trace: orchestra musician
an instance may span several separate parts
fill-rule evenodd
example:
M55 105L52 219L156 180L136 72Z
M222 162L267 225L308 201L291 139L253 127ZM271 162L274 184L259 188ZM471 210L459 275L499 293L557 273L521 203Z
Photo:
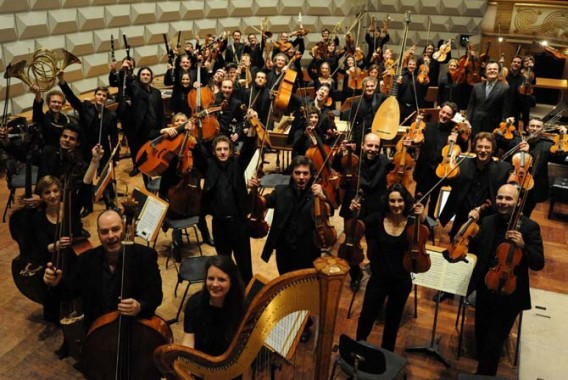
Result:
M44 102L42 98L38 85L31 85L30 90L35 94L32 110L32 121L41 126L41 131L43 138L44 149L48 149L57 150L59 146L59 141L64 126L69 123L69 119L61 111L66 102L66 98L62 91L56 90L52 90L46 94L45 101L47 104L48 109L44 114L43 109Z
M184 322L184 332L182 344L214 356L222 355L228 348L246 311L245 288L238 269L230 256L219 255L210 257L205 266L205 280L202 290L191 296L186 304Z
M454 129L455 124L452 119L457 111L457 104L450 102L444 102L440 108L438 122L428 122L423 132L424 137L416 163L415 169L413 173L413 177L416 182L416 194L426 194L439 180L436 174L436 170L437 166L442 159L441 154L443 147L451 142L458 144L464 153L467 149L468 141L458 137L458 133ZM428 205L428 216L435 220L435 203L438 198L440 190L440 185L431 192L430 196L424 200L424 204L427 204L429 199L435 200Z
M110 159L110 155L113 149L118 143L118 138L117 117L115 112L105 108L109 93L108 88L103 86L97 87L94 92L94 103L88 100L82 102L73 92L65 80L64 71L59 71L58 76L59 85L71 105L79 113L79 120L82 130L82 142L81 146L83 155L86 161L90 161L91 157L91 150L95 145L100 144L104 150L105 154L101 159L105 163ZM82 183L80 191L81 204L83 207L80 217L85 217L93 211L92 186ZM107 208L112 207L112 202L105 196L104 198ZM98 170L102 170L101 166Z
M246 104L248 104L248 100L251 99L250 107L256 112L256 116L264 125L268 125L268 115L269 115L271 99L270 98L270 92L266 85L267 83L267 73L263 70L259 70L254 77L254 84L245 92Z
M425 218L423 205L419 203L414 204L412 196L401 183L390 186L380 200L380 211L369 215L365 218L367 249L367 256L370 262L371 276L367 284L360 317L358 322L356 340L367 340L386 298L387 300L385 322L381 347L391 351L395 350L397 335L404 308L412 287L412 281L410 273L403 266L403 252L409 250L409 241L406 229L411 215L423 222ZM361 204L354 200L351 204L351 210L361 209Z
M188 101L188 94L194 87L194 83L197 78L197 74L196 69L192 69L192 61L188 55L178 55L173 66L168 63L167 70L164 76L164 84L168 86L173 86L170 102L170 109L173 115L174 114L181 112L187 115L191 115L191 110Z
M239 64L245 49L245 44L241 42L241 35L242 35L240 30L234 30L232 34L233 39L233 43L228 43L225 52L225 64L232 63Z
M361 208L360 218L364 219L366 215L372 214L379 211L378 208L379 201L386 191L386 176L391 168L392 164L386 155L380 153L380 139L375 133L366 133L361 149L361 160L359 178L361 189L364 195L360 202ZM339 214L345 221L352 218L353 214L350 208L351 202L356 195L356 189L352 188L346 188ZM350 265L351 288L355 293L359 289L362 276L362 272L359 265ZM334 156L333 163L333 168L338 172L344 171L341 162L349 143L344 140L338 153ZM356 148L356 143L351 143L350 147L354 152Z
M194 166L203 174L205 179L202 197L202 212L212 216L213 237L217 254L229 256L233 253L243 280L248 283L252 277L252 268L250 239L246 229L247 196L246 185L243 174L255 151L255 137L245 137L243 146L238 157L234 157L234 144L226 135L219 135L212 143L213 158L206 151L203 144L197 144L194 150Z
M466 110L469 102L469 94L471 91L471 87L465 79L463 83L459 83L454 80L452 76L454 72L458 69L458 60L452 58L448 63L448 72L439 80L437 102L440 105L446 102L452 102L456 104L458 110Z
M234 93L234 84L232 80L226 77L221 83L221 91L216 96L215 102L217 105L226 104L217 116L220 127L220 133L230 138L233 143L235 143L242 138L242 128L237 128L237 125L242 125L244 117L241 107L241 101Z
M476 83L473 87L468 105L467 114L472 126L474 135L480 132L491 132L504 120L514 120L512 116L512 101L509 90L509 86L499 81L498 78L500 67L498 62L492 60L485 66L485 76L487 80L482 82Z
M528 191L525 204L523 208L523 213L526 217L530 217L532 212L538 203L546 201L549 197L549 193L550 189L548 175L548 162L564 163L568 153L566 150L562 152L552 153L550 148L553 146L553 142L543 136L544 124L542 120L538 118L531 118L525 131L530 135L535 135L536 137L526 140L522 140L518 137L514 138L512 144L521 144L519 150L530 154L533 159L532 166L535 170L532 174L534 182L534 187ZM567 134L567 128L564 126L558 126L559 133Z
M130 289L132 298L120 299L122 256L123 247L122 242L125 236L121 215L116 210L105 210L97 217L97 229L101 245L85 252L78 256L74 268L64 273L61 268L57 268L50 262L44 272L43 280L49 286L64 300L71 300L77 297L81 298L84 315L85 329L88 329L97 318L109 312L118 310L122 315L149 318L153 316L156 309L162 302L162 283L158 267L156 251L148 247L138 244L131 245L132 253L129 257L130 268L136 275L131 277Z
M258 43L257 37L254 33L250 33L247 38L247 43L245 43L244 53L248 53L251 58L251 65L257 69L262 69L264 65L264 61L263 54L264 48L265 38L263 38L261 43Z
M534 74L534 57L530 56L520 57L519 55L512 58L510 69L506 79L509 85L510 91L510 95L512 99L512 115L517 122L522 121L525 128L529 125L530 109L536 105L536 98L528 89L526 93L521 93L520 87L524 85L528 86L533 86L536 82L536 77Z
M476 156L463 159L459 165L459 175L450 181L451 191L447 201L439 216L442 227L455 215L455 219L450 232L450 239L452 239L467 219L469 211L482 204L487 199L494 199L500 186L507 182L512 167L510 163L493 160L492 156L497 150L494 134L487 132L479 132L473 139L472 146Z
M414 112L417 111L416 106L420 107L424 107L424 97L427 86L419 83L417 79L417 62L416 58L412 57L408 59L407 66L403 71L401 76L397 80L399 87L397 97L400 107L400 121L401 123L410 115Z
M529 269L536 271L543 269L544 265L544 253L540 227L537 223L525 216L521 216L519 229L508 229L508 223L515 207L519 207L519 188L511 184L505 184L498 189L495 200L497 213L488 216L482 217L479 224L480 230L470 246L472 252L476 254L478 258L469 286L469 293L476 289L475 331L478 365L476 374L481 375L496 376L503 346L519 313L531 309L531 298L529 290ZM497 261L496 255L499 245L504 242L508 242L519 248L522 252L522 257L519 264L514 270L516 278L516 288L510 296L489 290L484 281L485 275ZM478 211L474 210L469 214L476 219L479 219Z
M293 140L292 157L305 154L308 149L313 146L311 139L307 135L310 130L316 133L324 144L330 145L334 142L336 135L335 125L331 125L323 119L321 111L310 105L303 116L302 111L297 112L291 131L294 131Z
M371 64L374 53L380 53L384 47L385 44L390 40L390 36L386 27L383 30L385 34L381 38L381 30L377 28L374 24L369 25L367 33L365 35L365 41L368 46L368 51L366 59L367 65Z
M357 100L353 101L351 109L347 111L346 118L342 113L342 119L351 119L353 129L352 134L354 140L357 145L357 153L360 149L360 142L362 139L363 134L366 134L371 131L374 116L382 103L387 98L381 93L376 93L377 82L374 78L366 77L363 81L363 96Z

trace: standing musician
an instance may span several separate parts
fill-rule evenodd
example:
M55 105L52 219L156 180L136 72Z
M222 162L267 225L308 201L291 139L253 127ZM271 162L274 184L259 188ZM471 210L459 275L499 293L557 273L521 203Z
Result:
M152 317L156 309L162 303L162 283L158 267L156 251L143 245L135 244L130 247L132 253L129 257L129 270L136 275L130 277L131 298L120 299L122 256L123 247L122 242L125 236L121 215L116 210L105 210L97 217L97 228L101 245L79 255L74 269L65 273L59 268L54 267L53 263L48 263L43 279L46 284L52 287L65 300L70 300L76 297L81 297L84 314L85 329L88 329L97 318L109 312L117 310L121 315L144 318Z
M221 92L216 95L215 103L219 105L223 103L226 104L217 116L220 127L220 133L230 138L233 143L235 143L242 138L242 128L237 129L236 125L238 124L242 125L244 117L241 107L241 101L234 93L234 82L228 78L221 81Z
M528 191L525 204L523 208L523 214L529 218L537 203L543 202L548 199L550 188L548 178L548 162L552 162L563 163L568 153L566 150L552 153L551 149L553 142L543 136L544 122L538 118L531 118L526 129L526 133L535 135L536 137L526 140L520 141L520 138L515 138L513 141L521 144L519 150L530 154L533 159L532 166L534 169L533 175L534 187ZM560 133L566 134L568 129L564 126L558 127Z
M448 71L440 80L438 84L438 92L437 103L440 105L446 102L452 102L456 104L458 110L466 110L468 105L469 97L468 95L471 91L471 87L465 79L462 83L458 83L453 77L458 69L458 60L452 58L448 63Z
M529 289L529 269L537 271L544 267L544 259L543 244L539 225L528 217L522 216L517 229L509 229L508 223L515 208L519 206L519 190L515 185L505 184L499 188L496 197L497 213L482 218L479 224L480 228L479 234L472 240L471 250L478 258L469 286L469 291L476 290L475 336L478 362L477 374L492 376L496 375L503 345L519 312L531 309L531 299ZM516 289L509 295L504 295L490 290L486 287L484 279L490 268L498 262L497 255L502 254L500 244L506 242L520 248L522 256L518 265L514 270L516 278ZM469 215L477 219L479 215L475 209Z
M499 81L498 78L500 67L498 62L492 60L486 65L485 72L486 81L474 84L469 102L467 112L467 116L472 125L473 133L493 131L503 119L514 121L512 114L512 102L509 90L509 86Z
M311 106L305 111L305 115L301 110L296 113L296 116L290 134L293 130L293 140L292 157L305 154L308 149L313 146L313 143L308 136L309 131L313 131L319 138L323 144L329 145L333 143L337 134L336 132L335 125L331 125L324 120L321 112L316 108Z
M451 240L467 219L469 211L482 204L487 199L495 199L498 188L507 182L512 167L510 163L492 160L492 156L496 150L496 141L494 135L488 132L480 132L474 138L472 145L476 156L463 159L459 165L459 175L450 181L451 191L447 201L439 216L442 227L455 215L450 235Z
M424 97L427 86L420 84L417 79L417 63L416 58L412 57L408 59L407 66L403 71L401 76L397 80L399 87L397 97L400 107L400 121L401 123L410 115L414 112L417 111L416 106L420 107L424 107Z
M530 87L536 83L536 77L534 73L534 57L530 56L523 57L516 56L512 59L510 68L506 79L509 85L510 91L510 95L512 98L512 115L517 122L522 121L525 128L528 126L530 115L530 110L536 103L536 99L532 93ZM525 90L521 89L522 86Z
M129 142L135 149L130 152L135 156L142 145L152 138L157 136L164 123L164 111L161 92L152 85L154 75L152 71L149 67L141 67L138 72L136 79L130 78L127 88L127 92L132 102L130 115L131 123L125 127L131 129L130 133L134 133L134 141ZM143 176L145 183L147 182L147 178Z
M40 125L44 143L44 148L49 147L53 150L57 150L59 146L59 141L64 126L68 124L69 120L61 111L66 102L66 97L60 90L53 90L47 93L46 97L46 101L48 108L47 112L43 113L43 100L41 96L41 92L37 85L32 85L30 88L35 95L33 104L32 121Z
M207 354L215 356L222 355L228 348L235 334L246 311L245 288L237 267L230 256L219 255L210 257L205 266L205 280L202 290L190 297L185 308L183 345L194 348Z
M212 142L213 158L206 152L203 144L198 144L194 149L194 165L205 177L204 187L202 195L202 203L203 213L212 215L213 237L217 254L229 256L233 253L243 279L247 284L252 277L252 267L250 239L246 230L247 194L246 185L243 174L255 151L255 137L246 137L238 158L234 156L234 144L226 135L220 135Z
M256 68L259 69L263 68L264 64L264 60L263 55L265 39L263 36L261 43L258 43L257 37L254 33L250 33L247 38L247 43L245 43L244 53L248 53L251 58L251 65Z
M458 144L464 153L467 149L468 141L458 137L458 133L454 131L454 123L452 119L457 111L457 104L450 102L445 102L440 109L438 122L428 122L424 131L424 138L420 148L413 176L416 183L416 194L426 194L438 181L436 174L436 168L438 164L442 159L441 154L443 147L451 142ZM429 197L424 200L425 205L429 199L435 200L428 205L428 216L435 220L435 202L438 198L440 188L438 185L431 193Z
M107 87L97 87L95 90L95 96L94 103L87 100L82 102L73 92L65 80L63 71L58 72L59 85L71 105L79 114L79 120L82 130L82 142L81 146L83 155L86 161L90 161L91 157L91 150L95 145L100 144L106 154L102 158L103 165L110 159L110 155L113 149L118 143L118 138L117 117L115 112L105 108L107 100L109 96L109 91ZM81 213L81 217L85 217L93 211L92 190L92 185L88 185L83 183L80 190L83 209ZM105 197L105 201L107 208L112 206L110 200ZM101 166L98 170L102 170Z
M271 101L270 96L270 91L267 87L267 73L263 70L259 70L256 74L254 80L254 84L246 91L245 96L247 100L247 106L249 100L251 101L250 108L255 111L258 118L260 122L266 125L270 109L270 105Z
M188 55L178 55L173 66L168 63L167 70L164 76L164 84L168 86L173 86L170 102L170 109L173 114L180 112L182 112L187 115L191 115L191 110L188 101L188 94L194 87L194 83L197 78L197 71L191 69L192 65L192 61Z
M385 26L383 29L384 35L385 36L381 37L381 30L377 28L374 24L369 25L367 33L365 35L365 40L368 45L368 50L366 60L368 66L371 63L374 53L379 53L383 48L386 43L390 40L390 36L388 32L388 28Z
M411 194L402 184L395 184L390 187L380 199L380 212L371 214L365 219L367 248L367 255L370 262L371 276L367 285L360 317L358 322L356 336L357 341L367 339L387 297L385 324L381 347L390 351L394 351L399 327L406 302L412 287L411 275L403 266L403 252L409 250L409 239L406 231L411 213L422 222L425 218L423 205L419 203L414 204ZM361 208L361 204L353 200L351 204L351 210L357 210Z
M362 220L367 215L378 212L378 207L379 201L386 190L386 176L392 165L391 162L386 155L380 153L380 139L375 133L366 133L361 150L361 160L359 178L361 189L364 195L360 203ZM354 216L350 208L351 202L356 195L356 189L352 188L346 188L339 215L346 221ZM362 276L362 272L358 264L350 266L351 289L355 292L359 289ZM333 167L337 172L344 172L341 162L349 143L344 140L338 153L334 156ZM351 143L350 147L354 152L356 148L356 143ZM358 167L354 169L358 172Z
M387 98L381 93L376 93L377 83L376 79L368 77L363 80L363 96L359 99L353 101L351 109L347 111L347 115L342 115L342 119L350 119L353 127L352 135L354 140L357 145L357 151L358 153L361 147L359 146L363 135L371 131L374 116L382 103Z
M245 49L245 44L241 42L241 38L242 34L240 30L234 30L232 34L233 42L227 45L225 52L225 63L227 64L232 63L239 64Z

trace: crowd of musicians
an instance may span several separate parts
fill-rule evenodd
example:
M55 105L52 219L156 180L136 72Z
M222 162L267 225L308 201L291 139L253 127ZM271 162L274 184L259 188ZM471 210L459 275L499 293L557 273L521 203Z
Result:
M324 29L318 42L306 48L303 29L270 38L270 33L245 35L239 29L219 37L211 35L168 47L169 63L163 82L173 89L166 112L161 92L153 86L155 72L149 67L138 68L129 54L120 62L112 61L108 85L118 88L116 112L105 107L110 95L108 87L97 87L94 101L80 101L59 72L57 89L42 95L34 85L33 122L36 126L34 142L11 143L5 130L2 135L3 146L19 161L31 160L40 167L34 195L25 200L29 215L11 218L21 226L34 226L20 240L33 243L29 260L41 268L41 282L49 286L42 298L45 321L59 326L59 305L80 297L87 327L99 326L101 317L113 312L137 319L151 318L163 299L156 251L137 244L124 245L126 228L118 211L112 181L102 195L107 209L96 218L100 245L76 256L73 250L78 240L89 238L80 221L93 211L93 177L118 160L119 123L130 148L133 167L130 176L142 175L146 185L152 176L161 176L159 196L171 203L170 218L198 217L203 242L215 247L216 254L207 265L204 289L189 299L186 309L183 344L216 356L226 351L245 311L244 286L253 276L250 238L267 238L260 257L267 262L275 251L278 274L309 267L320 254L332 254L337 235L328 220L336 208L344 221L345 241L337 251L350 265L350 287L357 293L363 276L362 263L366 254L370 275L357 328L357 340L367 340L383 304L387 300L382 347L394 351L399 325L412 284L411 272L427 271L430 264L422 231L427 219L438 219L443 227L453 218L448 259L454 263L466 257L453 251L459 239L472 240L466 250L479 256L468 291L477 293L475 331L479 375L496 375L502 347L519 312L531 308L528 269L541 270L545 264L540 226L529 218L537 203L548 199L548 162L562 162L566 156L566 127L530 117L534 104L535 58L517 55L497 61L469 46L463 56L452 58L452 40L396 53L389 46L388 23L381 29L373 22L364 35L365 46L349 32L342 43L337 33ZM277 185L269 195L258 195L265 153L272 151L269 136L283 114L294 117L287 139L292 148L289 183ZM376 112L394 90L400 109L400 124L411 125L391 151L371 128ZM245 180L243 173L258 148L261 154L254 177ZM437 213L438 194L442 185L452 186L444 208ZM174 231L172 247L173 256L180 262L181 233ZM79 368L92 377L100 368L83 359ZM421 109L434 106L438 105L434 121L424 120ZM337 132L335 117L348 121L348 133ZM168 160L151 155L158 144L164 144ZM464 237L464 226L479 223L479 233ZM126 293L120 275L127 262L130 275ZM264 219L266 207L275 210L269 231ZM67 101L77 112L70 118L61 111ZM60 254L69 258L64 268L54 258ZM66 341L58 352L61 358L70 353ZM438 87L437 99L428 99L429 89ZM59 210L67 201L68 214L60 216ZM301 337L309 340L310 322ZM204 217L212 216L211 233ZM309 57L309 64L303 68L301 58ZM127 261L123 249L132 251ZM366 253L359 241L366 240Z

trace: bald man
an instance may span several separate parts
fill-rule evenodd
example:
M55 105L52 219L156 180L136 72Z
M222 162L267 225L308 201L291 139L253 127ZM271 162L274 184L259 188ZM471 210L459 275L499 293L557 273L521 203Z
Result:
M495 202L497 213L482 218L480 222L480 232L472 243L471 252L477 254L478 260L470 284L470 291L477 290L476 303L475 334L478 360L477 374L495 376L497 372L502 347L518 314L523 310L531 309L531 301L529 289L529 269L537 271L544 267L544 257L543 246L539 224L524 216L520 217L520 228L510 228L508 224L512 214L519 205L519 192L517 186L510 184L504 184L498 190ZM486 285L485 280L486 275L498 261L496 254L500 243L507 243L512 244L520 249L523 254L519 264L514 271L517 278L515 291L508 295L503 294L500 290L489 290ZM469 215L477 219L479 215L475 209Z

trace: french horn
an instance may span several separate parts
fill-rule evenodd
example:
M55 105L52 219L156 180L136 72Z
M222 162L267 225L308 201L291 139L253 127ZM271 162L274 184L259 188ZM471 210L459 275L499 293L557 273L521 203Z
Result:
M17 78L30 87L37 86L40 92L44 92L49 90L55 85L58 72L63 70L68 66L75 63L81 63L80 59L71 53L64 49L51 50L42 48L37 50L32 57L31 63L28 66L26 60L20 61L8 68L4 74L4 78Z

